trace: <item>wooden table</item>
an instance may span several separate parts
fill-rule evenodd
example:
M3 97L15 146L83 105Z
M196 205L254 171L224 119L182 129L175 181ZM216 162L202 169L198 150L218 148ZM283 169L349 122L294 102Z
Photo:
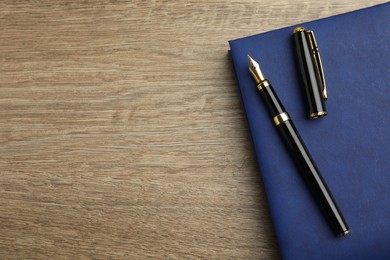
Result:
M262 185L251 144L248 128L228 56L228 40L365 7L385 1L317 1L313 0L281 1L108 1L25 1L1 0L0 6L0 259L89 259L139 259L144 258L167 259L199 258L208 259L267 259L280 257Z

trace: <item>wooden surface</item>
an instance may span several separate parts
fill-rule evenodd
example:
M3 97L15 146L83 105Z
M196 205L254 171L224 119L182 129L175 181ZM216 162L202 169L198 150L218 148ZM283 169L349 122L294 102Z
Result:
M167 259L199 258L210 259L275 259L280 258L263 188L254 157L246 121L227 52L228 40L365 7L385 1L317 1L313 0L283 1L108 1L25 1L1 0L0 6L0 259L79 259L139 259L144 258Z

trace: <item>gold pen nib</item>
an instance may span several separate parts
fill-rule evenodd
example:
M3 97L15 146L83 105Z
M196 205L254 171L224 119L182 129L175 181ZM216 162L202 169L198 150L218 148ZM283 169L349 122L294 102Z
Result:
M249 69L257 83L259 83L265 80L265 78L262 72L258 63L252 58L248 55Z

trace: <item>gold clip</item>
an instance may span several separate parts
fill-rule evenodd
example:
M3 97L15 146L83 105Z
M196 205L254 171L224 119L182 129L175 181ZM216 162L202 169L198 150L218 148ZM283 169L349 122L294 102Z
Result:
M317 66L320 77L321 82L322 86L322 92L324 100L326 101L328 97L327 93L327 89L324 74L321 60L318 46L313 31L307 31L307 34L310 41L311 48L315 62Z

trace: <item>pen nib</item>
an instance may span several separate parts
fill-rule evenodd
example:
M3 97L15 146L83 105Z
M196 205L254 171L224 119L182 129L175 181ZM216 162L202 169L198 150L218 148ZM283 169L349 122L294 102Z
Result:
M248 57L249 69L257 83L259 83L265 80L265 78L262 72L258 63L252 58L248 55Z

